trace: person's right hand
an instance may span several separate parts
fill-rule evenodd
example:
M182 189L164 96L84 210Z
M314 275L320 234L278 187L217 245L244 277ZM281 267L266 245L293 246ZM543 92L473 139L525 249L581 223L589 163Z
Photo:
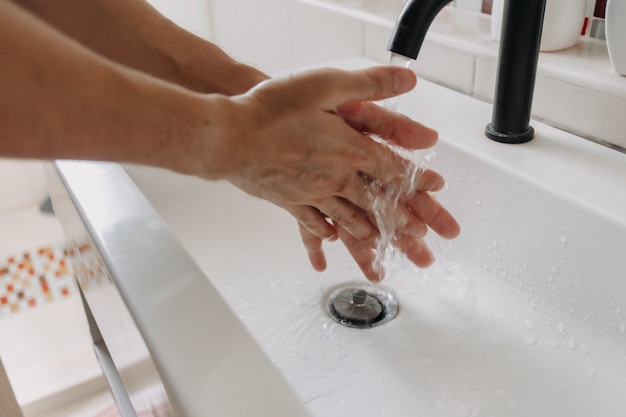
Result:
M378 67L356 71L345 71L330 69L312 71L287 78L263 82L245 94L233 97L211 96L217 105L212 107L208 127L212 140L206 143L208 160L201 177L226 179L246 192L265 199L285 209L295 217L305 230L304 241L311 256L312 238L333 240L340 236L358 261L356 242L371 247L379 233L371 217L372 202L367 193L367 186L372 180L382 184L399 184L404 176L410 163L387 147L371 139L369 134L375 134L395 144L411 149L428 148L436 143L436 132L404 116L385 109L372 102L410 91L417 81L412 71L396 67ZM458 235L458 226L450 214L440 210L428 194L444 184L440 176L434 174L423 176L420 187L409 191L396 211L398 232L406 242L403 246L421 263L416 244L426 234L427 226L450 230L443 235ZM423 216L423 211L444 213L437 222ZM425 200L427 204L410 205L413 200ZM320 269L314 258L310 256L314 267Z
M401 201L408 209L426 225L442 237L449 239L455 238L460 232L459 225L449 212L430 195L432 193L440 190L444 184L443 178L433 171L427 170L422 173L413 193ZM378 246L372 243L358 240L340 225L335 224L339 237L367 279L376 282L381 281L384 277L386 272L380 266L375 264ZM434 261L434 256L424 241L423 236L405 234L399 227L391 243L400 249L410 261L419 267L424 268L430 266ZM303 243L308 253L311 264L316 270L321 271L325 270L327 265L322 246L322 239L308 230L303 225L299 224L299 229ZM376 221L370 217L370 221L376 226Z

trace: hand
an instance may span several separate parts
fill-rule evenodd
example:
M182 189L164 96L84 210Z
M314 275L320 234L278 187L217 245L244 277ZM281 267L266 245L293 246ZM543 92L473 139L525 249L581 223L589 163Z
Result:
M437 139L436 132L403 116L384 109L371 102L400 94L413 88L416 81L412 71L396 67L380 67L359 71L321 70L305 73L286 79L271 80L260 84L244 95L220 99L212 129L219 140L212 144L209 154L215 155L208 168L247 192L270 201L286 209L296 218L308 235L305 245L311 254L313 235L318 239L334 239L341 237L358 261L360 251L354 242L347 240L348 235L368 247L374 246L378 231L371 220L371 202L366 193L367 182L374 180L391 184L400 182L409 163L387 147L374 141L363 132L375 134L396 144L410 149L431 147ZM403 245L413 258L422 258L413 242L426 234L426 223L413 213L410 204L399 205L395 215L399 220L398 234L409 237ZM434 183L427 180L421 188L427 192ZM320 266L314 254L311 259L316 269ZM333 225L325 219L332 219Z
M450 213L433 198L430 193L438 191L443 187L444 183L440 175L430 170L426 170L421 175L413 195L401 201L415 216L441 236L448 239L458 236L460 229L458 224ZM358 240L340 225L335 224L339 237L368 280L378 282L384 278L385 271L376 269L374 263L376 256L376 245ZM399 232L395 236L395 245L406 255L409 260L419 267L429 267L434 261L434 257L422 238L416 235L412 236ZM317 271L324 271L327 265L322 246L322 238L300 224L299 229L303 243L308 253L311 264ZM372 224L377 224L372 218Z
M460 228L454 217L433 198L430 193L438 191L444 186L444 179L438 174L430 170L422 172L413 190L407 190L408 195L401 201L410 211L413 215L420 219L423 233L422 237L417 230L412 234L406 234L399 229L393 242L414 264L420 267L429 267L434 261L434 257L422 238L426 233L426 225L443 237L449 239L457 237L460 232ZM331 237L331 241L339 237L368 280L378 282L384 278L385 270L375 268L374 262L376 257L376 245L369 241L358 240L340 225L333 222L339 235ZM324 271L327 265L322 246L323 235L317 234L299 222L299 229L303 243L308 253L311 264L317 271ZM369 115L362 111L365 105L355 106L353 102L349 107L345 106L339 108L338 115L342 116L353 128L366 132L370 131L364 121L369 121ZM426 137L415 137L412 142L400 137L391 134L385 137L390 143L412 149L426 149L434 144ZM370 212L368 216L372 225L376 226L376 221L372 217Z

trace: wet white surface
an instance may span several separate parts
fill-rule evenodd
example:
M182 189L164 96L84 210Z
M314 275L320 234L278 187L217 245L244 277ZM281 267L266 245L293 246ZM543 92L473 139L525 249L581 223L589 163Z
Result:
M429 236L438 263L423 272L406 265L382 283L394 291L401 306L397 319L368 331L339 326L323 311L325 293L342 282L364 279L340 243L326 245L329 269L321 274L311 270L293 218L268 203L245 195L225 183L209 183L156 170L128 167L130 174L299 396L314 416L592 416L621 416L626 408L626 288L622 263L626 238L626 199L621 182L626 176L626 156L535 122L538 138L527 145L514 146L492 143L481 135L490 117L490 106L421 80L417 90L400 101L400 110L438 129L442 135L432 166L446 177L449 186L438 196L460 220L463 235L451 243ZM347 67L367 64L358 60L339 64Z

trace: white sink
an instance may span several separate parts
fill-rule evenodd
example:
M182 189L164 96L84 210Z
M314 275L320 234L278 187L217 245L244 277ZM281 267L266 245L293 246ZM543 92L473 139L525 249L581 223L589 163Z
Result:
M444 175L448 184L438 197L460 221L463 234L451 243L429 236L438 263L422 272L407 265L382 282L394 291L400 304L399 316L388 323L366 331L337 325L324 311L324 295L337 285L350 281L365 281L340 243L326 245L329 267L323 274L311 270L291 216L267 203L246 195L224 183L212 183L147 168L127 167L129 173L295 391L313 416L449 416L620 417L626 414L626 236L626 155L535 122L538 138L526 145L503 145L488 141L482 134L491 112L489 105L421 80L416 90L400 100L400 111L439 130L441 137L432 167ZM350 60L336 64L347 68L369 65L365 60Z

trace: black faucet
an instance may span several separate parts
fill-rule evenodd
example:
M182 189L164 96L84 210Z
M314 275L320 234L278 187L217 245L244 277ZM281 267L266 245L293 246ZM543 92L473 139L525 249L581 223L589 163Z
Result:
M503 143L522 143L530 141L534 136L534 130L530 125L531 111L546 0L505 0L499 54L498 71L491 123L487 125L485 133L488 138ZM450 0L408 0L404 6L397 21L388 47L390 51L416 60L428 29L437 14Z

